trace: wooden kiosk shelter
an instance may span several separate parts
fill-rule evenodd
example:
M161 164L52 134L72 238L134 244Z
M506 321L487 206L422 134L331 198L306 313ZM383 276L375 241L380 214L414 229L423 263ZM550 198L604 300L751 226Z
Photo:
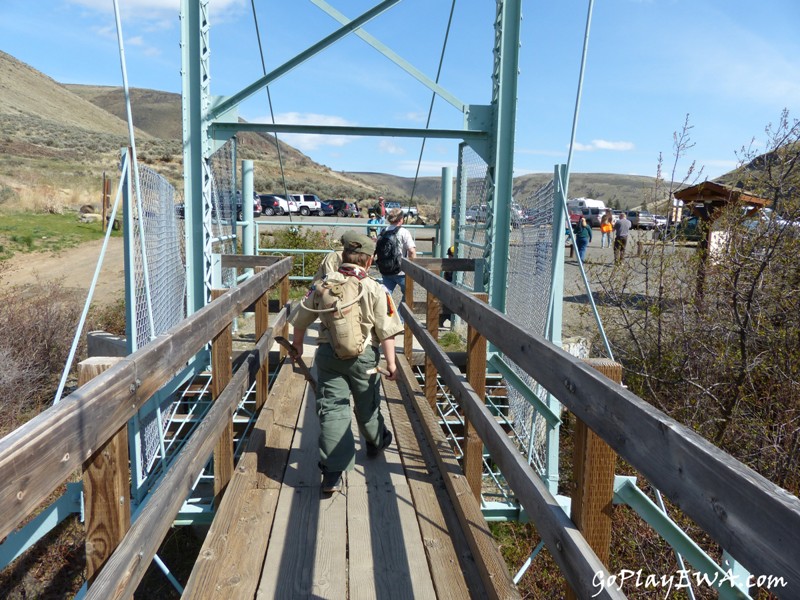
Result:
M709 181L704 182L676 191L674 197L683 201L686 206L690 208L691 214L696 215L705 221L713 221L718 211L732 203L753 206L754 210L766 207L770 200L755 196L737 188Z

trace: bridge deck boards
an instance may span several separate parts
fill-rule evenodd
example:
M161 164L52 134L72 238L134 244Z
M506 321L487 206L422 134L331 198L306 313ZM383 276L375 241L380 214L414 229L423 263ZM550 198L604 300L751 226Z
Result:
M355 470L347 474L342 493L329 496L321 493L317 443L319 429L312 393L290 366L283 366L256 428L258 452L245 452L202 549L184 597L199 598L299 598L366 599L382 597L403 598L447 598L486 597L444 489L444 485L414 427L414 415L395 383L385 382L386 401L382 408L387 424L395 434L395 441L379 458L367 458L354 422L353 426L358 448Z

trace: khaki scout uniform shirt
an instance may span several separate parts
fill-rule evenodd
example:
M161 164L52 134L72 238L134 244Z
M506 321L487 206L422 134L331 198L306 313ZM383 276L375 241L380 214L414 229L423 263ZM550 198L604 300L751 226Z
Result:
M382 285L369 277L365 277L361 282L364 293L360 301L362 319L361 324L362 333L372 346L378 346L380 342L403 331L403 326L391 296ZM318 314L305 309L303 303L307 302L313 291L313 286L290 319L290 323L297 328L306 329L317 319ZM327 328L322 325L317 344L330 343L330 338ZM353 264L346 263L342 265L365 273L364 268ZM329 279L346 276L337 272L328 275Z
M326 254L314 276L312 282L316 282L323 279L326 276L331 273L336 272L342 263L342 251L337 251L333 252L330 252Z

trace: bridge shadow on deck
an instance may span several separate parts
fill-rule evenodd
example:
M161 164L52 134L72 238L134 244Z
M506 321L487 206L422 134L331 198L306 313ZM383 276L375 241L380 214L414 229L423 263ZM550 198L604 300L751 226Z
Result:
M394 444L375 459L367 456L353 418L352 429L357 441L356 469L346 474L342 492L330 495L321 492L318 462L318 443L319 427L313 393L309 390L306 394L292 445L257 597L272 598L335 598L358 597L373 598L424 597L426 591L413 582L406 537L401 513L406 513L405 522L413 525L412 532L419 536L400 458ZM415 587L423 595L415 594ZM387 425L391 422L385 413Z

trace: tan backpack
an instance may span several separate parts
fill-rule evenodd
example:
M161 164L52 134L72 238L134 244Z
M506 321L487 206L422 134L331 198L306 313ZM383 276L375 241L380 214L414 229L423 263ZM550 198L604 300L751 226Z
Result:
M345 268L330 274L322 281L316 284L314 291L304 302L304 307L311 312L318 313L321 321L328 331L335 355L341 359L351 359L360 355L364 350L365 340L361 326L361 311L360 300L365 292L361 280L367 276L362 272Z

